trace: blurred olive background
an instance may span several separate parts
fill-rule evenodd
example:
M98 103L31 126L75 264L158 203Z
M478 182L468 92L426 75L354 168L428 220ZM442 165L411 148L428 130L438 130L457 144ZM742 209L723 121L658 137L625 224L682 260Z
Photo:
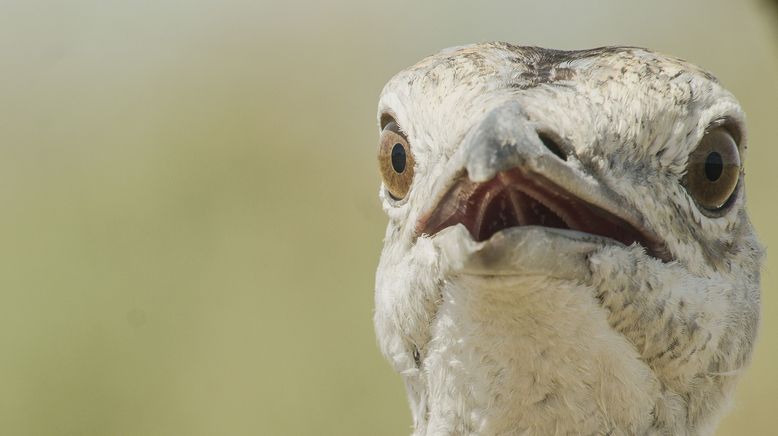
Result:
M749 209L764 242L770 249L778 240L775 131L778 99L778 10L767 1L623 2L616 0L584 3L407 1L387 2L344 1L340 2L222 1L0 0L0 434L18 435L407 435L411 424L401 380L377 352L372 325L373 277L386 221L377 200L375 104L382 86L395 72L444 47L492 39L567 49L613 44L645 45L689 60L711 70L739 97L749 116L751 146L747 160ZM762 332L753 363L741 383L733 411L724 421L718 435L773 434L778 388L778 333L777 258L771 256L764 271Z

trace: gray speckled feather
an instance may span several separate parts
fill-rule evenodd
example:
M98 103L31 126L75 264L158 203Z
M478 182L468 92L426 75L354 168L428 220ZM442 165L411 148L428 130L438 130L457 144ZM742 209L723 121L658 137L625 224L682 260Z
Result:
M639 48L611 47L580 51L556 51L494 42L446 49L397 74L384 88L379 103L379 121L392 117L408 139L415 163L413 180L406 198L394 199L382 187L380 195L389 220L377 274L375 323L380 349L405 380L417 435L454 434L711 434L728 405L738 376L748 362L758 326L761 248L746 214L742 174L728 205L712 212L699 207L685 183L690 155L710 129L725 122L736 138L741 160L747 145L743 112L735 99L712 75L684 61ZM417 229L464 173L473 184L486 183L513 169L528 177L551 181L569 196L613 215L661 241L662 256L637 243L629 245L573 229L551 229L536 225L507 228L480 242L460 223L429 235ZM545 146L540 134L553 136L565 155L562 160Z

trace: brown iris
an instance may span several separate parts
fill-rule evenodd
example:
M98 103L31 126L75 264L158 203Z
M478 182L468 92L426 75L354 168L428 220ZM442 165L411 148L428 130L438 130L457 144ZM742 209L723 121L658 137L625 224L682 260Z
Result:
M385 187L393 198L397 200L403 199L407 194L410 188L414 173L414 159L407 139L395 121L391 120L384 127L381 134L379 145L378 155L379 167Z
M724 207L737 188L741 167L741 163L737 144L731 134L724 127L718 127L706 133L694 151L690 154L687 169L686 183L688 191L699 205L709 211L715 211Z

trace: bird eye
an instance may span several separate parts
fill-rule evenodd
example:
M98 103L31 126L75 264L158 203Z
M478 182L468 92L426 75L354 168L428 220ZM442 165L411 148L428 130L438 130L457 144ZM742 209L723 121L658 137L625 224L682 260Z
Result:
M737 145L731 134L725 128L719 127L706 133L694 151L690 154L687 169L686 183L688 191L700 206L709 211L715 211L724 207L732 196L737 186L741 167L741 163Z
M410 188L414 172L414 161L407 138L403 134L394 120L386 124L381 134L378 153L379 166L383 181L385 186L392 198L399 200L406 196Z

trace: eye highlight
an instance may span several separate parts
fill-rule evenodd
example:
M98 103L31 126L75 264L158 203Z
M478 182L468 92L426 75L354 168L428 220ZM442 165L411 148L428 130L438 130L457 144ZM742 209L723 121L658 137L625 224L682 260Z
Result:
M741 161L737 145L731 134L724 127L718 127L706 133L694 151L690 154L687 167L686 186L688 191L700 207L709 212L715 212L724 208L735 191L737 187L741 169Z
M385 186L390 196L396 200L403 199L407 194L410 188L414 173L414 159L407 139L395 121L391 120L385 126L382 131L379 143L378 156L379 169Z

